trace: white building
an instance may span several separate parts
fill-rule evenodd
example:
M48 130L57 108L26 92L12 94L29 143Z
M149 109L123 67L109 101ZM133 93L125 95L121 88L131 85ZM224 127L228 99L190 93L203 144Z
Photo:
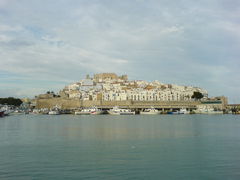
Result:
M157 81L149 82L140 80L130 81L121 79L120 75L118 80L116 74L110 74L110 76L115 78L108 78L109 74L101 76L101 73L100 76L98 75L98 79L88 77L76 83L71 84L65 87L63 91L68 94L69 98L78 98L82 100L99 100L98 93L102 94L101 99L104 101L123 101L127 100L140 101L192 101L192 96L195 91L200 92L206 97L208 96L207 91L201 88L188 86L183 86L172 84L164 84ZM100 79L99 77L106 77L107 78Z

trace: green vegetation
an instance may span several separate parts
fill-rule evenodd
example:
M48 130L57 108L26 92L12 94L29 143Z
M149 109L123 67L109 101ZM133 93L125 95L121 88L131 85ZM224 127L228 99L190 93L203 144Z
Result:
M203 98L203 94L200 92L196 92L198 91L194 92L194 93L191 98L194 99L198 100Z
M7 98L0 98L0 104L5 104L9 105L20 106L22 104L22 100L17 98L9 97Z
M47 91L46 94L52 95L54 97L60 97L60 96L55 94L54 91Z

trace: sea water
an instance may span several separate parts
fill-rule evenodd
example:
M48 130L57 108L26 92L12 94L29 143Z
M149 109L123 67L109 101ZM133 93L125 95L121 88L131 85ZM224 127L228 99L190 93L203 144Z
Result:
M36 179L51 179L55 180L68 179L183 179L196 180L209 179L225 180L228 179L240 179L240 116L236 115L142 115L122 116L100 115L79 116L75 115L12 115L0 119L0 179L6 180L11 179L29 180Z

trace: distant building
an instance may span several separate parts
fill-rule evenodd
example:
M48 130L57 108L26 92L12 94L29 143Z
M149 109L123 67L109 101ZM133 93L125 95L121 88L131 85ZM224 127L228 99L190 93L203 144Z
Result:
M102 73L100 74L95 74L92 79L88 74L85 79L81 80L80 81L69 85L64 88L59 94L64 97L74 98L78 98L81 100L91 100L114 101L124 101L128 100L137 101L192 101L192 96L195 91L202 93L205 100L208 96L208 92L202 88L187 86L183 86L172 84L163 84L156 80L152 82L137 80L129 81L127 75L118 76L117 74L113 73Z
M126 75L118 76L114 73L101 73L99 74L95 74L93 79L97 82L103 82L105 80L122 80L126 81L128 80L128 76Z

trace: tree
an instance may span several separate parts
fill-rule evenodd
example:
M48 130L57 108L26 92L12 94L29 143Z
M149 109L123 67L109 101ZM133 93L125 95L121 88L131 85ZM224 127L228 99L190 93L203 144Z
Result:
M0 98L0 104L4 104L18 106L22 104L22 100L17 98L9 97L7 98Z
M203 94L201 92L195 91L197 92L194 92L191 98L194 99L198 100L203 98Z

